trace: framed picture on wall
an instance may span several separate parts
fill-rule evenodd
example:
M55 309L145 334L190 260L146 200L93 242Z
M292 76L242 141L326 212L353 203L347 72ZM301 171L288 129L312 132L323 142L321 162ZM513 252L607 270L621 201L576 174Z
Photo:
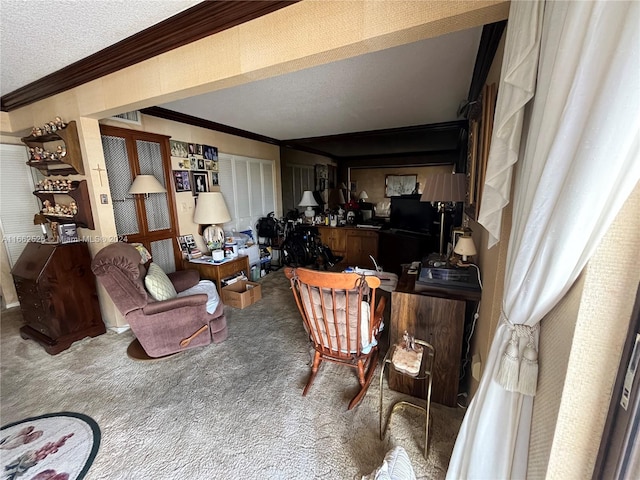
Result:
M192 174L192 189L194 196L200 195L198 193L208 192L209 190L208 172L204 171L200 172L201 171L193 171Z
M203 145L203 155L205 159L210 160L218 160L218 151L217 147L215 147L207 145Z
M219 185L219 174L216 172L211 172L211 185Z
M386 175L385 182L385 197L391 197L405 195L413 193L416 188L417 179L417 175Z
M175 157L179 157L184 158L188 157L188 146L186 142L177 141L173 140L170 140L171 155Z
M493 128L493 120L497 96L497 88L495 83L484 87L481 96L470 113L467 161L468 190L465 205L465 213L475 221L479 215L484 184L486 173L486 169Z
M191 185L189 171L175 170L173 174L175 186L175 191L180 192L191 191Z

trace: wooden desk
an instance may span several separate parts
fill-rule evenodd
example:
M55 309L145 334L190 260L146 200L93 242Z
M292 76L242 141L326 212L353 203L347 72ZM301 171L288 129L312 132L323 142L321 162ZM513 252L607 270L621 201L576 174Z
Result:
M219 294L222 288L221 281L222 279L243 271L245 272L245 275L249 276L249 257L245 255L240 255L236 258L219 264L190 262L189 260L183 260L183 268L188 269L196 269L200 274L201 278L215 281Z
M396 289L392 294L391 309L390 345L399 343L405 330L419 339L429 343L435 347L435 356L432 395L433 402L453 407L457 406L457 400L461 360L464 338L465 314L468 302L473 305L481 299L481 291L469 289L415 286L416 274L410 275L404 268ZM422 398L426 395L426 382L395 374L392 368L389 373L389 384L391 389Z

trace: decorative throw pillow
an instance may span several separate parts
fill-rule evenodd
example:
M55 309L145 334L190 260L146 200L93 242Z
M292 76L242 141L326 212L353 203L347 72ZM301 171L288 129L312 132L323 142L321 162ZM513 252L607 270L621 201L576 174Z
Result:
M145 286L150 295L157 301L161 301L171 299L177 297L177 293L171 281L161 268L156 264L152 262L149 267L147 274L145 277Z

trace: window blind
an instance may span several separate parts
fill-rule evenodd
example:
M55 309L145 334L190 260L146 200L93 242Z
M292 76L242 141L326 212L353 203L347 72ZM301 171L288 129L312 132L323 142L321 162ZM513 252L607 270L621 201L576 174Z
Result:
M271 161L221 153L219 157L219 176L220 190L224 197L232 220L223 226L226 231L242 231L251 229L256 239L256 224L258 219L275 210L275 204L274 163Z
M4 242L11 268L15 264L29 240L41 241L43 236L41 227L33 224L34 215L41 210L41 206L37 198L32 193L35 189L31 168L26 165L28 158L26 147L21 145L0 144L0 156L2 160L0 164L0 203L2 207L0 211L1 225L4 237Z

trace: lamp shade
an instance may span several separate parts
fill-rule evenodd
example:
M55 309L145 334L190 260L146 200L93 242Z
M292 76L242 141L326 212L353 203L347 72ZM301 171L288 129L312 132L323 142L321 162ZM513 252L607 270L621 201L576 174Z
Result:
M361 200L365 200L369 198L366 191L365 192L364 190L360 192L359 199Z
M344 194L342 190L340 190L342 189L338 190L338 202L336 202L340 205L344 205L346 202Z
M222 224L230 221L231 219L229 212L224 199L222 193L218 192L203 192L198 195L198 199L193 218L194 223L202 225L207 224Z
M298 206L303 207L312 207L317 206L319 205L315 199L312 191L304 191L303 196Z
M427 202L459 202L465 200L466 192L466 174L434 174L426 177L425 186L420 201Z
M153 175L137 175L129 190L128 194L140 194L161 193L165 193L166 189L162 185Z
M462 256L463 261L467 261L467 257L476 255L477 251L474 243L472 237L468 236L461 236L458 240L454 249L454 253Z

